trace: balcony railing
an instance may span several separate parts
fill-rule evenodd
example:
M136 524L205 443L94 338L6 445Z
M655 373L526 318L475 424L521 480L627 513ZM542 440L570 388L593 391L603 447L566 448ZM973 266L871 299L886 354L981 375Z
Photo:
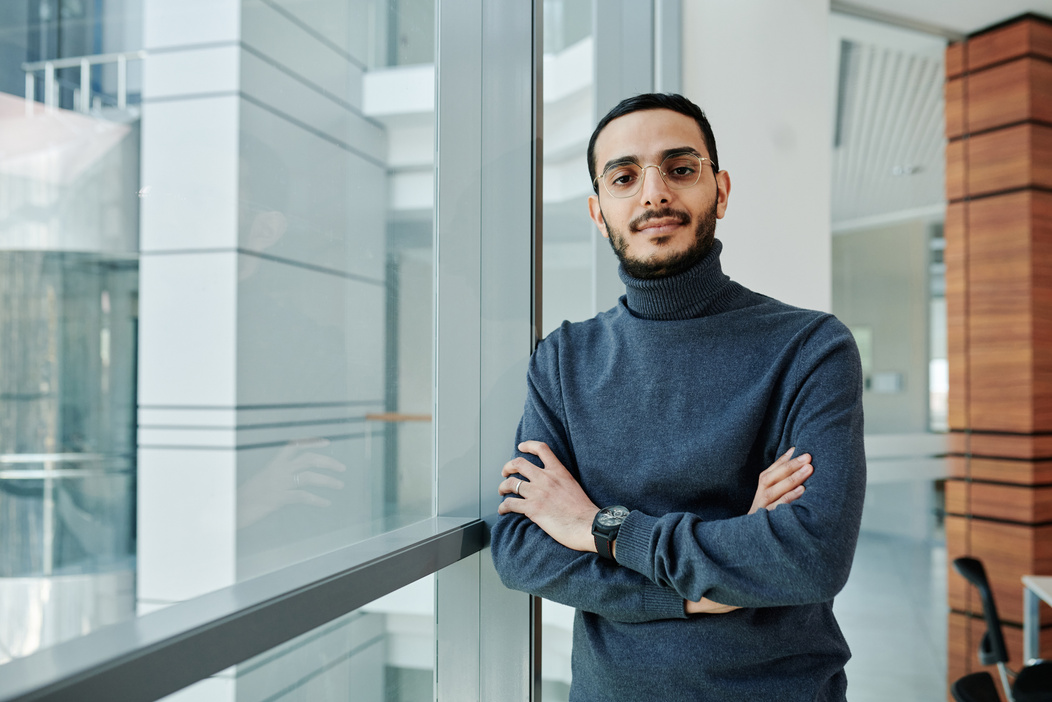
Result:
M25 83L25 94L28 114L36 100L36 85L37 75L42 72L44 79L43 102L46 107L57 107L59 102L59 83L56 78L56 69L80 67L80 78L79 87L74 87L74 106L76 110L85 113L89 112L92 106L91 71L92 67L97 65L116 64L117 74L116 107L122 110L127 108L127 68L128 62L146 58L147 52L140 50L136 51L47 60L22 64L22 68L26 74Z

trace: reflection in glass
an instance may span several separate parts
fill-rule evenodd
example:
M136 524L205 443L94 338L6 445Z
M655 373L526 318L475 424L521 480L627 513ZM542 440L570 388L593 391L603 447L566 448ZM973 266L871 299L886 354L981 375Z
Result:
M327 104L330 121L316 120L306 129L300 119L316 118L297 104L296 92L260 91L266 105L245 101L239 107L237 301L237 578L243 580L432 515L432 240L434 3L397 1L364 3L359 8L378 20L372 35L364 35L352 7L343 38L330 23L299 17L346 47L347 57L332 56L333 66L303 66L308 81L321 84L330 70L356 75L346 104ZM263 28L283 20L263 5L250 7L254 19L243 27L243 40L277 55L283 50ZM259 81L288 80L261 63ZM405 64L423 64L406 73Z
M135 342L138 266L134 258L58 252L0 252L0 663L132 614L135 546Z
M599 235L588 215L587 199L592 191L586 160L587 143L595 122L594 108L592 0L544 0L544 21L543 228L543 258L542 333L547 334L565 320L580 321L595 315L593 296L594 266L593 238ZM573 619L573 609L545 600L542 607L542 693L545 701L568 700L571 677L570 659Z
M434 699L434 577L428 576L343 617L330 622L224 672L164 698L168 702L187 702L204 699L235 699L239 702L350 700L357 702L418 702Z

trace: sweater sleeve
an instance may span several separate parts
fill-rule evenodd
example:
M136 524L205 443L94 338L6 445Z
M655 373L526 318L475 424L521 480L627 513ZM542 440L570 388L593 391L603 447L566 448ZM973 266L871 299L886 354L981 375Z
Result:
M843 587L848 577L858 535L866 481L863 437L862 378L857 348L848 330L834 318L830 317L796 349L786 384L781 388L777 415L781 423L779 445L766 447L769 458L793 447L811 454L814 473L808 478L804 495L791 504L730 519L703 521L697 515L685 513L649 515L634 510L622 525L617 542L617 561L660 585L672 587L685 599L697 602L702 596L723 604L750 607L781 606L830 601Z
M491 552L496 569L505 585L620 622L636 622L685 617L683 598L671 587L660 585L636 571L621 567L595 554L574 551L559 544L525 516L515 513L498 516L491 533ZM556 340L550 338L541 343L531 360L527 379L528 391L525 409L516 434L516 445L523 440L543 441L548 445L575 477L579 478L570 443L559 390ZM516 456L524 457L540 466L536 456L516 452ZM519 499L507 495L504 499Z

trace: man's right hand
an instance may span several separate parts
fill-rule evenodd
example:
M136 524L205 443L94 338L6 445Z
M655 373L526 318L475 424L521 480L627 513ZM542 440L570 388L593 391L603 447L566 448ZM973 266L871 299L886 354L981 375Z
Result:
M796 448L792 448L780 457L759 476L758 486L749 515L761 509L773 510L780 504L788 504L799 498L803 494L805 489L803 484L813 472L810 455L806 453L796 457L791 457ZM718 603L703 597L699 602L685 601L685 613L690 614L719 614L733 611L739 607Z

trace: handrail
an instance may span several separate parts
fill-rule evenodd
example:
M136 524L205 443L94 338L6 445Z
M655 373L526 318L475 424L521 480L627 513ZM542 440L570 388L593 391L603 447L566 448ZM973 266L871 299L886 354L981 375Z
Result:
M484 548L485 523L477 519L435 517L288 567L92 633L0 666L0 702L57 702L61 700L118 699L127 702L155 700L278 646Z
M149 54L144 50L82 56L22 63L22 70L26 73L25 84L25 94L27 105L27 115L32 109L32 105L35 101L35 72L44 70L44 103L46 107L55 107L58 102L55 69L81 67L78 111L85 113L89 112L91 100L90 79L90 68L94 65L116 63L118 72L117 99L117 108L124 110L127 105L127 60L142 60Z

